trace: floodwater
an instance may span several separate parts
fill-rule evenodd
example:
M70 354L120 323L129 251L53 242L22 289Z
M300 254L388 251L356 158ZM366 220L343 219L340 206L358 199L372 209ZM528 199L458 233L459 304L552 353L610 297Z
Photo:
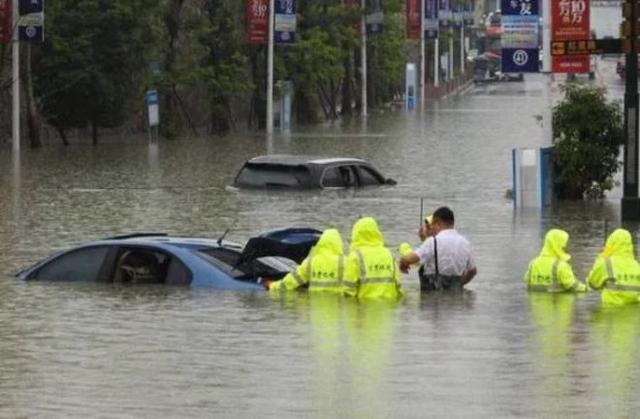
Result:
M261 417L590 416L627 417L637 415L640 374L638 363L640 320L637 307L612 311L600 310L598 294L556 296L526 293L520 280L528 262L538 251L546 229L558 226L570 231L574 270L583 279L603 242L605 232L619 225L619 195L598 203L563 204L548 210L515 210L504 192L511 187L511 148L540 146L543 136L534 116L543 112L542 78L531 76L524 82L478 87L429 106L423 113L387 112L371 115L365 127L359 121L314 127L266 142L262 136L243 135L148 145L145 139L111 139L99 145L50 146L37 151L25 150L17 162L8 150L0 151L0 272L12 273L55 251L86 240L135 231L157 231L215 237L231 226L228 238L241 242L259 230L292 225L340 228L346 241L352 224L361 214L377 217L390 247L407 240L415 244L421 196L427 212L446 204L455 211L458 229L472 241L479 274L462 295L419 295L415 271L403 279L407 297L397 304L365 303L293 293L282 297L253 293L158 287L118 287L102 284L21 283L6 275L0 281L0 417ZM397 186L361 190L302 193L237 192L226 188L245 158L268 152L362 156L399 182ZM616 84L611 61L600 68ZM636 238L639 226L628 225Z

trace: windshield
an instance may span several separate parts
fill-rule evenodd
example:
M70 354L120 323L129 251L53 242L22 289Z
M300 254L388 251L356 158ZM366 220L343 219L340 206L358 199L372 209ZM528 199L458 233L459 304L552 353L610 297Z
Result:
M250 187L268 187L272 186L279 187L288 187L297 188L309 185L310 174L308 168L301 166L295 166L264 164L245 164L235 180L235 186Z

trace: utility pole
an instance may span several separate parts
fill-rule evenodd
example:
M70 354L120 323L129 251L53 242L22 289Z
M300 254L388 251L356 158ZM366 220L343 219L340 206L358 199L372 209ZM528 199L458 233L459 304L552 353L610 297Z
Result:
M19 153L20 149L20 82L19 59L19 33L18 29L19 13L19 0L13 0L13 6L12 13L13 19L12 26L13 30L12 43L12 149L14 153Z
M638 88L637 39L640 34L638 27L638 18L640 14L640 5L634 0L626 0L623 4L623 39L623 49L625 53L625 84L624 107L624 123L625 141L624 148L623 197L621 203L621 217L623 221L640 221L640 200L638 196L638 176L639 172L638 157L638 101Z
M362 15L361 22L361 35L362 39L361 46L361 79L362 83L361 100L362 104L361 113L363 117L367 117L367 44L366 21L365 17L366 5L366 0L361 0Z
M425 29L424 25L425 15L425 5L426 0L421 0L421 6L420 10L421 15L420 34L421 32L420 39L420 105L424 110L425 96L425 67L426 63L425 56Z
M267 51L267 87L266 128L267 135L273 134L273 85L274 71L273 67L274 55L274 19L275 15L274 11L275 5L275 0L269 0L269 15Z

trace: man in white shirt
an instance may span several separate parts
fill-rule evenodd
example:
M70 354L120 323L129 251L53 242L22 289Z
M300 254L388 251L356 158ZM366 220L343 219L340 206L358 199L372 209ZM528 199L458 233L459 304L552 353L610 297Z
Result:
M410 265L420 262L424 267L424 274L420 275L421 287L423 291L450 289L459 289L472 280L477 273L477 269L473 260L471 246L468 240L458 233L454 228L454 214L448 207L441 207L434 212L431 227L433 236L427 238L419 248L400 258L399 265L402 272L407 273Z

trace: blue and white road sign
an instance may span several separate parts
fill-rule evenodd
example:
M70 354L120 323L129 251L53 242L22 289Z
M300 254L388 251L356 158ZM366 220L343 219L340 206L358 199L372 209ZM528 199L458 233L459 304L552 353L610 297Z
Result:
M535 72L539 72L539 56L537 48L502 48L502 71L506 73L514 73Z
M149 127L151 127L159 125L159 102L158 91L154 89L146 92L145 99L147 107L147 111Z

